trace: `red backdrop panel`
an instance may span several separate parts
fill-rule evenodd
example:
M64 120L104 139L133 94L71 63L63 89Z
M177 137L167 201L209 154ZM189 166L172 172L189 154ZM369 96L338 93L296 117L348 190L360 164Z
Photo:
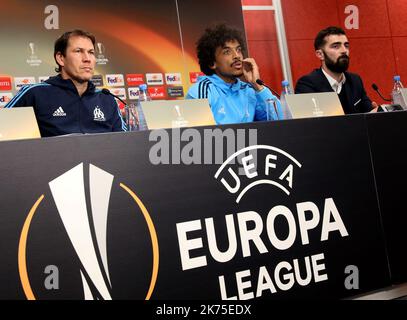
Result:
M390 36L390 25L388 15L387 0L338 0L338 4L340 20L340 24L343 28L346 17L350 14L345 14L345 8L349 5L357 6L359 10L359 29L346 30L348 37L371 37Z
M287 35L287 40L304 39L309 39L314 38L317 31L329 25L335 25L339 23L338 10L336 0L285 0L282 1L283 11Z
M362 77L367 93L371 99L379 103L384 103L371 88L371 83L376 83L379 87L383 95L388 96L392 88L392 80L393 76L396 72L395 63L393 56L392 46L392 42L391 38L365 38L361 39L351 39L351 50L350 55L351 59L350 66L350 71L357 73Z
M395 57L395 61L397 72L401 77L401 79L405 87L407 87L407 37L395 37L393 38L393 42Z
M260 73L263 81L277 91L281 91L281 79L283 78L278 49L278 45L276 41L249 41L249 49L258 64L260 69Z
M277 39L275 22L274 15L274 11L267 11L261 10L259 11L244 11L244 21L246 29L246 33L247 39L251 41L256 40L272 40L276 41Z
M391 27L391 32L393 36L407 36L407 0L389 0L388 3L388 7L389 19Z
M359 10L359 30L346 30L351 46L351 62L350 71L360 74L363 80L369 96L377 102L382 102L371 88L371 83L377 83L384 95L388 95L393 85L392 79L395 74L399 74L407 87L407 0L283 0L282 2L289 52L294 83L302 76L320 65L314 53L313 40L318 31L330 25L338 25L345 28L345 20L348 15L344 13L347 5L356 5ZM243 11L247 36L249 43L250 54L255 57L261 69L262 77L279 91L282 78L281 65L279 60L276 38L274 16L272 12L262 11ZM242 0L243 5L272 5L272 0Z
M290 55L291 66L294 85L299 78L304 75L310 73L314 69L320 67L320 61L316 58L313 44L314 40L291 40L288 44Z

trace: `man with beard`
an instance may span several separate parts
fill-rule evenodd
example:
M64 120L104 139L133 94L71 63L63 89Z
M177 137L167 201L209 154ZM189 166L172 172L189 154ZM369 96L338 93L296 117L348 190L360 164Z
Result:
M259 68L253 58L244 58L245 52L245 43L239 31L222 24L207 29L197 43L197 54L201 70L205 75L198 78L198 82L189 89L186 99L208 99L216 124L228 124L267 120L266 101L270 100L274 102L273 113L273 120L282 119L283 115L280 102L269 89L255 82L260 78Z
M309 74L302 77L298 80L295 89L295 93L333 92L337 93L341 102L345 114L359 113L366 112L377 111L378 105L370 100L366 94L362 80L359 75L353 73L347 72L349 65L349 42L343 29L336 27L329 27L320 31L316 37L314 42L315 52L317 57L321 62L321 68L315 70Z

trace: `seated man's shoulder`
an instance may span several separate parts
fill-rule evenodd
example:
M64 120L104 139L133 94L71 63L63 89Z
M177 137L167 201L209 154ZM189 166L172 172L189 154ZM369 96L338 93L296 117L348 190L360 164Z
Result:
M17 94L30 93L36 93L44 91L48 91L50 90L52 86L49 84L45 82L41 82L43 83L31 84L25 85L21 87Z
M309 73L304 75L299 78L299 80L309 80L307 79L311 80L317 78L319 78L322 74L321 70L319 69L315 69Z
M50 91L47 89L52 86L43 82L38 84L31 84L22 86L16 94L13 99L9 101L5 107L10 108L28 105L31 105L35 103L35 101L42 101L48 99L50 95Z
M316 69L311 72L307 74L300 77L297 82L295 88L295 93L305 93L318 92L319 90L320 84L322 80L323 82L323 74L320 69Z
M361 76L359 74L350 72L346 72L345 75L347 79L361 81Z
M187 94L187 98L193 98L198 99L207 98L210 93L210 88L211 88L213 84L211 80L208 76L200 76L197 80L197 82L192 85L189 89Z

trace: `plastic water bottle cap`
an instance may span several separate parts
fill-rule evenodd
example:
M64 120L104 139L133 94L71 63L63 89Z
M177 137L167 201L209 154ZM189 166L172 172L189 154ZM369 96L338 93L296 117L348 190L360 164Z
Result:
M401 76L398 75L394 76L394 81L400 81L400 77Z
M289 86L289 82L287 80L283 80L285 81L282 81L282 86L285 87L285 86Z
M147 85L145 84L141 84L139 87L140 90L146 90L147 89Z

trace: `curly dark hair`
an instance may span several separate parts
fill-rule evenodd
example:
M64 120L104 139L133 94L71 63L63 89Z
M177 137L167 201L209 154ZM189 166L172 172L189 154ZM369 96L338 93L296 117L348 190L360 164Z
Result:
M243 55L245 56L246 49L245 42L242 35L241 31L237 29L229 27L226 24L222 23L206 29L205 32L196 43L197 47L197 54L199 62L200 67L202 72L207 75L211 75L215 73L215 71L209 67L215 63L215 52L218 47L223 47L226 42L234 40L238 42L242 49Z

